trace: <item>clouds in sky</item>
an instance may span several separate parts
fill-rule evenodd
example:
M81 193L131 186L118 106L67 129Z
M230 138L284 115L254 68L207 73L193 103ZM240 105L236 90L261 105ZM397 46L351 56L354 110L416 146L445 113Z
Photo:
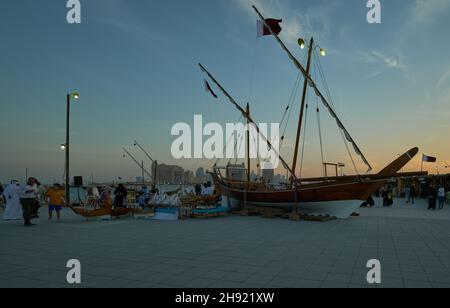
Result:
M449 84L450 82L450 67L439 79L436 85L436 89L440 89L444 86Z
M424 22L432 20L435 15L440 14L450 8L450 0L415 0L415 3L413 12L413 16L416 22Z

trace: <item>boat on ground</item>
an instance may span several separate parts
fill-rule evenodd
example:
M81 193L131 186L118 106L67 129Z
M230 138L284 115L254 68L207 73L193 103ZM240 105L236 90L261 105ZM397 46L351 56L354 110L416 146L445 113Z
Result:
M334 110L333 105L322 93L310 74L312 55L316 48L312 37L309 44L308 61L306 70L281 40L278 35L281 29L274 26L273 20L277 21L276 26L279 26L280 20L267 19L253 6L267 34L271 34L277 41L304 78L304 82L300 113L296 139L295 152L292 166L288 165L281 155L273 150L290 176L290 181L284 188L276 189L264 183L251 182L250 177L250 160L249 155L250 139L247 133L247 181L237 181L222 174L224 168L220 168L215 165L211 174L217 194L223 195L223 202L231 208L241 208L247 206L253 206L275 208L283 208L298 213L310 215L331 215L340 218L347 218L365 201L384 185L389 178L401 176L398 172L418 153L419 148L412 148L377 174L360 175L355 165L358 174L353 176L339 177L336 173L336 177L311 178L306 180L296 176L299 147L308 87L312 89L318 99L326 108L336 122L348 149L348 143L352 145L355 152L368 167L367 174L371 171L372 167ZM275 149L267 137L263 135L250 113L249 106L245 109L233 98L217 80L203 65L199 64L201 69L209 79L244 117L249 125L253 125L258 133L268 145L270 149ZM217 98L209 83L206 81L207 89ZM299 44L304 44L304 40L299 40ZM418 172L413 174L424 174Z

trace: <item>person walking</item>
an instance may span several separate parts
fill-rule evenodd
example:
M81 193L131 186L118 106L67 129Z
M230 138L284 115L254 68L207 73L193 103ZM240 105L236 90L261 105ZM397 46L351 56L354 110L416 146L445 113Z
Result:
M117 188L114 191L114 197L115 195L114 202L114 207L116 208L120 208L125 206L125 202L128 194L128 192L124 185L123 184L119 184Z
M409 185L407 185L404 191L405 195L406 203L409 203L410 201L410 196L411 190Z
M427 191L428 201L428 210L432 210L430 209L436 210L436 192L435 188L431 185L430 184Z
M37 199L38 195L38 182L35 178L31 177L27 180L27 184L22 187L20 193L20 202L22 206L24 223L25 228L26 227L35 225L31 223L31 219L33 207Z
M383 207L387 207L388 205L388 197L387 190L385 186L382 186L380 190L380 194L382 198L383 202Z
M389 207L393 205L394 201L393 200L393 190L391 186L389 184L387 191L387 204Z
M410 198L411 204L414 204L414 200L416 191L415 188L414 184L410 186Z
M57 219L59 221L61 217L60 213L65 202L65 193L60 184L54 184L46 193L45 195L46 199L49 209L49 220L52 220L53 212L54 211L56 211Z
M9 186L4 190L3 194L5 201L6 207L5 205L5 210L3 214L3 219L8 221L9 220L19 220L23 218L23 214L22 207L20 203L20 185L18 181L13 180Z
M446 196L445 190L443 186L441 184L438 189L438 196L439 204L439 208L441 211L444 207Z

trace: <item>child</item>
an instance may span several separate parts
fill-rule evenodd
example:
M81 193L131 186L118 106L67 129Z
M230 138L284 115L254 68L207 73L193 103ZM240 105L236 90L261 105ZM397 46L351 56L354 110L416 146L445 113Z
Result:
M56 211L58 222L61 218L60 214L63 205L65 201L65 193L60 184L55 184L47 191L46 195L46 199L49 206L49 220L53 219L52 218L52 215L54 210Z

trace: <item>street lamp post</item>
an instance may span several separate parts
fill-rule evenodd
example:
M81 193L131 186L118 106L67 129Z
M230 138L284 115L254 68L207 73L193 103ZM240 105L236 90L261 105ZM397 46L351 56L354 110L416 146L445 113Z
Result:
M70 111L71 99L72 97L75 101L79 98L79 94L77 93L69 93L71 94L67 94L66 105L67 103L66 110L66 141L64 145L65 153L65 196L66 204L70 204L70 148Z

